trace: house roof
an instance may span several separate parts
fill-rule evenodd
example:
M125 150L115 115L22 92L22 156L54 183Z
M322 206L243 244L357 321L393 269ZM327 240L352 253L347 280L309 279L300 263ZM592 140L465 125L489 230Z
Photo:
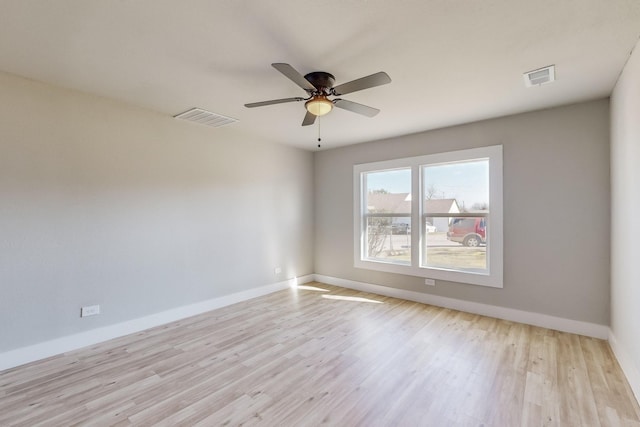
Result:
M456 199L430 199L425 201L425 211L428 213L445 213L460 212Z
M410 193L369 193L367 196L367 207L369 212L400 213L411 213L411 200ZM456 199L431 199L425 201L425 211L428 213L445 213L460 212Z
M195 106L240 120L222 128L199 127L214 138L241 138L252 141L282 143L316 151L318 126L300 126L306 111L302 101L247 109L244 103L293 97L306 97L306 92L269 64L277 62L289 63L302 75L316 70L333 73L337 85L381 71L388 73L392 83L340 97L382 110L373 119L338 108L322 118L322 148L365 142L501 116L608 97L640 34L640 0L520 1L509 0L453 1L434 0L395 2L384 0L344 0L219 1L79 1L75 0L5 1L0 2L0 70L16 75L114 99L158 112L168 119ZM555 64L557 82L526 89L522 73Z
M367 196L367 210L372 213L410 213L411 204L409 196L409 193L369 193Z

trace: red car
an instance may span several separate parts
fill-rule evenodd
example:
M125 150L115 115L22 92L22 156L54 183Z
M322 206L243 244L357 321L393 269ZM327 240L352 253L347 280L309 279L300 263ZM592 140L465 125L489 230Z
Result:
M451 241L457 242L470 247L476 247L486 243L486 221L484 217L465 217L463 218L454 218L449 226L449 230L447 233L447 239Z

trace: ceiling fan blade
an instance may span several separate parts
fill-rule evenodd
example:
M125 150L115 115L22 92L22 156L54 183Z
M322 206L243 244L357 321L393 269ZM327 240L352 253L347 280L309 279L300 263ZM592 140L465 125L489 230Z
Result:
M341 99L337 99L333 101L336 107L370 117L377 115L381 110L371 107L350 101Z
M300 97L295 97L293 98L288 98L272 100L252 103L245 104L245 107L250 108L258 107L276 104L291 102L299 101L303 101L305 99Z
M311 125L315 122L317 116L307 111L302 123L302 126L306 126Z
M346 94L390 83L391 81L390 77L384 72L379 72L374 74L358 79L339 85L333 88L333 93L337 96Z
M305 79L303 75L302 75L290 65L286 63L272 63L271 65L292 81L303 89L307 91L315 91L316 89L309 81Z

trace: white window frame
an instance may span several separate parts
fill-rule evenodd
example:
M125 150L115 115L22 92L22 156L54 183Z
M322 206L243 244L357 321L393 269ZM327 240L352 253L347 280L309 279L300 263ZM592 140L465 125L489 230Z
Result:
M502 176L503 166L501 145L491 146L384 161L354 165L353 183L354 193L354 267L420 277L500 288L503 288L503 183ZM480 159L489 159L489 187L490 209L487 219L490 223L487 239L487 272L473 272L451 269L420 266L422 243L424 216L422 210L424 205L421 201L422 189L422 166L477 160ZM374 260L364 259L365 247L364 243L366 222L366 206L364 202L366 187L364 181L364 173L375 172L411 167L411 196L412 200L411 215L411 261L410 265Z

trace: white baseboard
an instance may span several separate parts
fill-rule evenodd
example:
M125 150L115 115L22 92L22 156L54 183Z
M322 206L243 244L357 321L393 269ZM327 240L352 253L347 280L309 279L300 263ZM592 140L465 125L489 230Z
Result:
M608 326L519 310L450 298L361 282L315 274L314 277L316 281L351 289L403 299L462 311L546 328L566 332L573 333L607 340L609 336L609 330Z
M282 290L296 285L313 281L313 275L300 277L220 297L169 310L116 324L94 329L80 333L62 337L33 345L12 350L0 354L0 371L8 369L38 360L78 349L161 325L247 300Z
M608 340L611 348L621 367L638 402L640 402L640 368L634 363L633 359L628 352L619 342L612 331L610 329Z

